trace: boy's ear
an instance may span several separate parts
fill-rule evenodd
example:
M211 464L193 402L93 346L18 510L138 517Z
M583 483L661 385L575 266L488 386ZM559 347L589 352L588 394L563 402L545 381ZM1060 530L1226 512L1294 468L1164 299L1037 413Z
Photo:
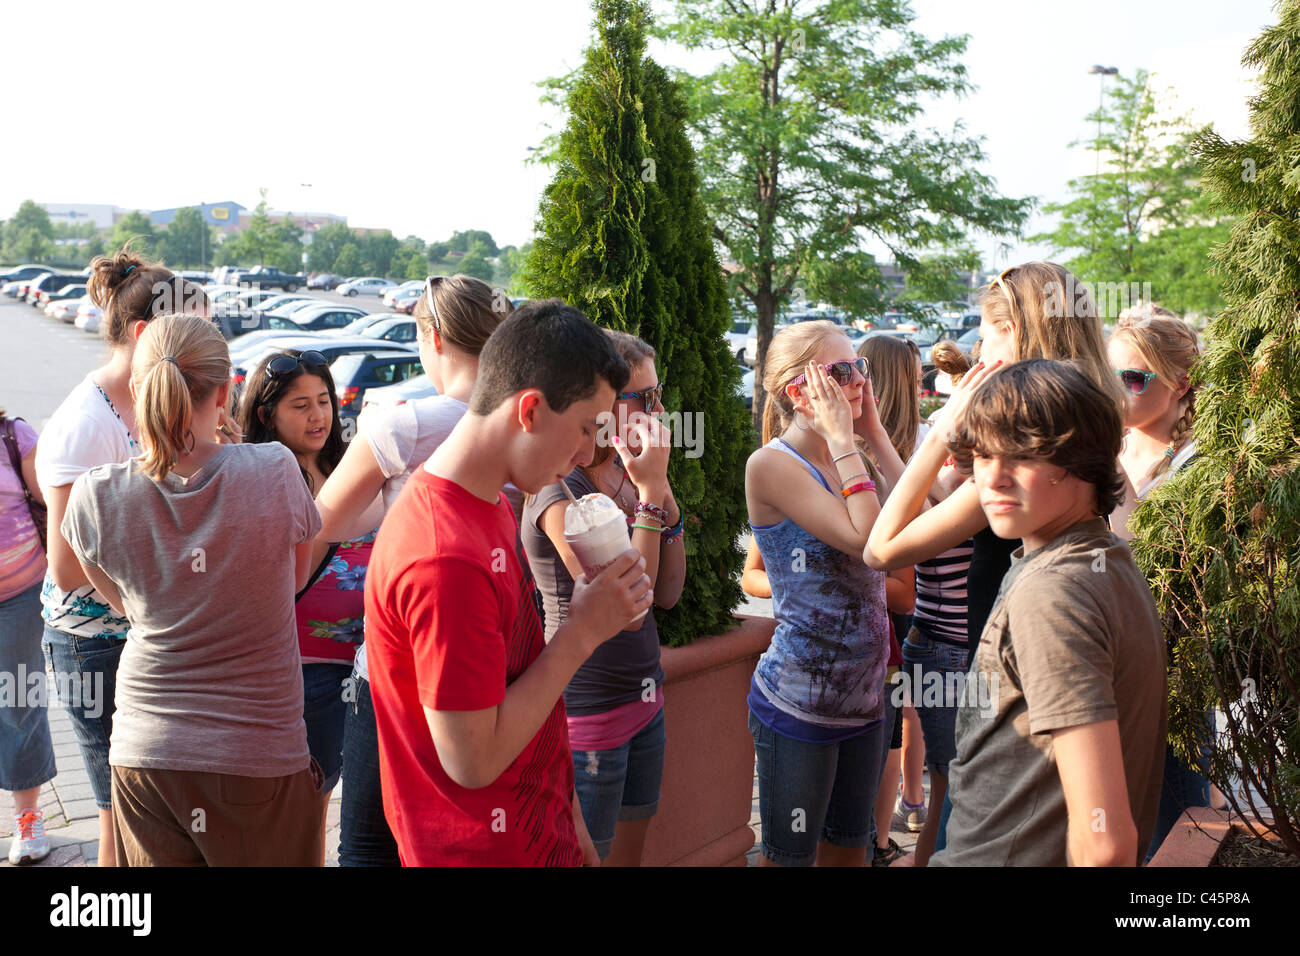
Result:
M532 432L537 426L537 419L543 401L543 397L540 391L535 389L528 389L519 393L517 397L516 416L520 429L526 433Z

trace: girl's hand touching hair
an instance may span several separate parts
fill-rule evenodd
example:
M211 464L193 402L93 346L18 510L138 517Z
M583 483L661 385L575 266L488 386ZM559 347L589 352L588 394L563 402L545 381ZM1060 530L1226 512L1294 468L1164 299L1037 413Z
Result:
M242 443L242 431L238 423L225 407L219 414L217 430L215 438L220 444L235 444Z

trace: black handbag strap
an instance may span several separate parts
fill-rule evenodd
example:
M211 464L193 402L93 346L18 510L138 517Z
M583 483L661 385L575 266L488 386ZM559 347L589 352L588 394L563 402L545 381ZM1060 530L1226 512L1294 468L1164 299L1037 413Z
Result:
M10 419L4 416L0 416L0 424L3 428L3 437L9 456L12 468L17 476L29 505L35 503L30 490L27 486L22 470L21 457L17 443L14 422L24 419Z
M295 595L295 603L301 599L314 585L324 573L327 566L339 548L340 543L336 542L331 544L319 565L313 573L308 583Z

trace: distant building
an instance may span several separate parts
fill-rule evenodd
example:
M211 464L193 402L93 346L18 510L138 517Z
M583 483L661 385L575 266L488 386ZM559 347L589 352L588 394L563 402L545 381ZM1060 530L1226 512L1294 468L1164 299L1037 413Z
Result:
M180 208L194 208L199 209L206 223L217 227L224 232L233 233L242 229L240 217L241 212L246 212L247 208L237 202L227 201L226 202L194 204L190 207L177 207L147 212L153 225L165 226L170 223Z
M112 204L81 204L41 203L53 224L82 225L88 222L93 223L97 229L110 229L117 217L125 212Z

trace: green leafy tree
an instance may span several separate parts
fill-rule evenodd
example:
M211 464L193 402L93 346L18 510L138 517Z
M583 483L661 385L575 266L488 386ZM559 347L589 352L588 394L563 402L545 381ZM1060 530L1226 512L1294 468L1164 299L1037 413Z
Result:
M1098 135L1087 143L1097 154L1098 173L1069 181L1072 200L1045 205L1044 212L1061 216L1055 230L1031 237L1031 241L1051 244L1053 255L1073 254L1066 264L1083 282L1121 284L1125 296L1097 296L1103 312L1116 312L1125 305L1129 284L1150 283L1152 295L1164 305L1179 311L1213 312L1221 303L1217 283L1202 265L1211 247L1227 238L1230 223L1210 210L1199 183L1200 169L1191 147L1198 132L1187 119L1162 110L1150 87L1148 72L1138 70L1132 78L1117 75L1108 95L1109 104L1088 115L1088 121L1098 124Z
M369 274L380 277L388 276L391 268L393 258L400 245L399 241L387 230L382 232L369 234L364 237L360 246L363 268Z
M335 264L343 247L354 240L352 233L344 223L331 222L318 228L312 235L311 241L307 248L309 268L315 272L329 272L335 270Z
M726 285L713 243L712 226L701 198L694 153L686 132L687 102L665 71L644 53L650 12L641 0L595 0L595 39L567 96L568 122L552 155L557 171L542 200L536 239L522 274L529 293L537 297L557 296L581 309L601 325L638 334L655 348L666 407L680 413L680 420L670 419L682 446L670 458L669 479L687 524L684 544L691 569L676 607L656 612L661 641L675 646L732 627L731 612L741 598L737 580L744 558L734 544L744 525L743 471L754 438L744 407L735 394L740 376L722 334L731 322Z
M1194 145L1211 211L1237 217L1227 240L1212 250L1213 269L1222 284L1225 305L1208 327L1205 354L1192 379L1198 384L1194 432L1199 454L1153 492L1135 515L1133 555L1149 579L1171 643L1170 739L1179 755L1192 764L1201 714L1216 706L1226 722L1226 732L1215 740L1210 775L1251 830L1259 832L1256 817L1272 818L1272 832L1292 854L1300 855L1300 524L1300 236L1292 225L1300 219L1300 177L1294 159L1300 152L1300 60L1300 0L1280 3L1278 24L1265 30L1248 48L1242 63L1260 70L1260 92L1251 102L1252 140L1233 142L1207 130ZM1244 796L1232 778L1245 783Z
M469 250L456 264L455 273L468 275L491 283L495 271L493 265L487 261L487 247L482 241L474 241Z
M290 217L286 216L273 224L271 233L276 243L267 256L267 264L272 265L284 272L295 274L299 273L303 266L303 247L302 239L303 231Z
M391 266L393 276L407 280L424 279L430 274L428 261L423 252L419 249L409 246L403 245L395 255Z
M455 232L447 242L447 246L450 251L464 252L468 253L475 243L481 243L485 248L484 257L495 257L499 251L497 246L489 232L478 230L471 230L462 232Z
M445 242L434 242L429 245L427 249L428 256L431 262L438 263L444 261L450 249L450 245Z
M203 259L205 248L212 249L213 243L209 228L204 221L199 208L187 207L178 210L159 239L159 251L172 268L191 268L200 266ZM205 239L205 229L208 233Z
M361 269L361 257L360 252L356 244L352 242L348 242L342 247L334 264L332 271L347 278L359 276Z
M55 228L44 207L31 200L25 200L12 218L4 222L2 247L0 253L7 262L41 262L49 260L54 254L53 240L56 236Z
M96 257L105 254L105 248L104 243L100 236L96 232L88 241L84 251L87 265Z
M260 201L250 217L249 224L237 237L237 245L231 250L241 257L241 261L257 264L269 264L276 254L282 239L268 213L267 190L262 188Z
M909 27L914 16L905 0L785 0L781 3L738 0L673 0L674 19L657 32L689 48L724 52L727 61L703 77L681 77L689 92L706 207L716 223L715 238L739 266L730 284L755 307L758 329L757 382L761 381L775 317L802 278L811 300L831 302L858 316L880 310L886 297L879 266L865 246L873 240L887 247L902 269L920 275L927 267L918 257L960 245L972 230L1004 235L1017 233L1030 207L1029 200L1000 198L991 179L979 171L985 158L979 141L966 135L960 124L948 133L922 129L926 98L971 89L959 58L967 38L946 36L933 42ZM765 393L756 387L754 414L761 417Z
M138 210L126 214L115 223L109 237L108 246L113 250L119 250L131 241L133 250L142 256L151 257L156 255L156 240L158 229L147 216Z

